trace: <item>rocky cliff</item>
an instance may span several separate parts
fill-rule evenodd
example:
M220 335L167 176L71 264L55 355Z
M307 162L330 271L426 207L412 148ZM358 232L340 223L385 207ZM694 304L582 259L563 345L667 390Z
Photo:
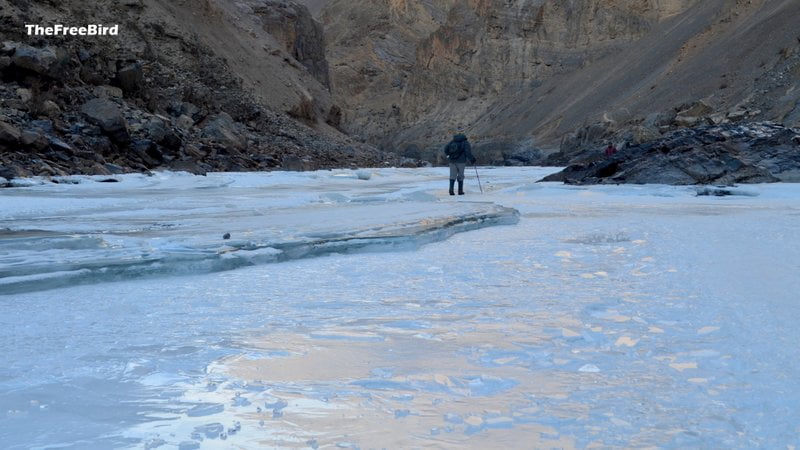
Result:
M296 3L267 0L221 1L152 0L48 1L0 0L0 73L0 177L78 173L111 173L167 168L197 172L281 168L297 170L330 167L398 164L398 159L352 140L337 129L339 110L331 98L323 32L306 8ZM24 24L84 26L92 23L120 24L120 36L27 36Z
M109 172L170 167L196 171L284 168L301 169L352 165L415 164L408 157L436 161L438 151L454 130L469 134L482 164L568 164L599 150L607 140L630 146L652 141L680 128L767 120L793 127L800 125L800 34L796 26L800 3L795 0L333 0L142 0L54 1L0 0L0 95L0 159L5 175L76 172ZM121 24L120 37L32 37L24 34L25 23Z
M325 27L334 98L345 107L344 128L384 148L414 156L429 156L455 129L467 131L480 146L483 162L540 162L561 145L562 138L583 128L592 128L580 145L594 145L602 139L654 139L667 130L714 120L769 119L795 126L800 122L800 40L795 18L800 16L800 2L789 0L512 0L501 2L482 0L415 1L409 0L331 0L315 3ZM698 116L678 116L700 100L710 108ZM574 134L568 139L566 152L576 150L568 146L580 141Z

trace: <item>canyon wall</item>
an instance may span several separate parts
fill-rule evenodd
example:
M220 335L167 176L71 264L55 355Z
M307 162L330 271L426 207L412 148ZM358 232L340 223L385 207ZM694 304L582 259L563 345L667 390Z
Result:
M786 0L515 0L389 1L329 0L320 6L328 44L327 53L335 101L345 107L344 128L383 148L413 156L430 157L455 129L465 131L484 148L487 162L503 160L511 153L548 153L559 148L563 137L586 127L601 127L605 137L617 131L634 129L633 138L654 136L662 126L680 126L668 118L700 101L712 108L710 114L725 114L742 110L754 118L798 124L798 33L794 18L800 16L800 3Z

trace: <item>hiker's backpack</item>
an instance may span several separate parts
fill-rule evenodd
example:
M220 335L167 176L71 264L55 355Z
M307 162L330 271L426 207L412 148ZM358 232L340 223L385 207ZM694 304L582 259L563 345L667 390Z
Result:
M465 151L465 147L464 142L451 142L447 147L447 156L450 161L455 161L459 159L463 155Z

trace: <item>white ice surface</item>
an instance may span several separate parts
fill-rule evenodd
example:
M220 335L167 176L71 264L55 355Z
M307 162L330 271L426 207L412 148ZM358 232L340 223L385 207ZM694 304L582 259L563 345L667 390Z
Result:
M0 446L7 448L260 448L264 447L377 448L441 447L498 448L564 447L783 448L800 445L800 363L798 357L800 306L800 185L739 186L727 197L696 196L696 188L661 186L576 187L534 182L550 171L533 168L482 169L483 196L471 178L465 199L445 196L445 170L376 169L368 181L351 171L286 174L216 174L205 178L176 174L122 177L122 182L46 185L0 190L0 280L0 351ZM297 242L318 246L308 253L277 258ZM101 272L113 262L134 269L123 274ZM239 252L252 253L233 266L223 264ZM149 271L130 263L136 257L154 265ZM519 224L512 223L511 207L520 212ZM348 254L351 247L377 251ZM361 247L362 237L378 245ZM318 249L339 242L331 252Z
M424 186L398 186L409 178L401 172L384 171L364 180L366 170L305 173L241 174L213 174L200 178L183 173L158 173L154 176L130 175L117 177L118 183L101 183L109 177L70 177L61 179L62 184L3 190L0 229L0 294L10 294L108 280L219 271L260 263L276 262L329 253L383 248L411 248L458 232L501 223L516 223L517 212L488 202L438 202L437 196L426 191Z

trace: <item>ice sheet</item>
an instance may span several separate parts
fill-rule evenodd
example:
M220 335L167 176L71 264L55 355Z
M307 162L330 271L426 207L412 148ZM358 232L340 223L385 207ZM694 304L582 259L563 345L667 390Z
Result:
M57 185L47 184L25 189L7 189L2 192L3 207L0 216L0 295L112 280L211 272L331 253L412 248L461 232L492 225L517 223L517 211L487 202L447 201L416 187L395 188L403 179L402 173L384 171L366 180L362 170L310 173L214 174L199 178L182 173L158 173L150 178L143 175L120 176L117 183L102 183L108 177L69 177Z
M4 221L21 223L67 198L84 196L101 217L109 204L147 204L153 189L182 195L186 204L217 210L223 202L207 200L207 191L265 190L277 207L311 218L329 208L369 205L390 225L413 223L392 205L419 205L424 209L498 205L521 213L517 225L484 227L415 246L413 250L326 255L192 275L132 279L0 296L0 347L7 362L0 369L0 435L7 448L408 448L657 447L680 448L785 448L798 445L800 390L798 352L800 241L800 187L790 184L747 186L746 195L698 196L697 188L661 186L578 187L534 183L548 171L534 168L480 169L486 195L469 179L466 200L448 198L444 170L379 170L367 181L350 172L265 175L226 174L204 179L162 174L165 179L134 178L130 185L86 183L65 187L60 200L44 194L53 185L21 189L13 197L31 199L3 212ZM215 237L236 224L239 216L220 214L192 227ZM94 247L92 232L84 240L61 245L66 254ZM72 227L70 216L61 212L62 227ZM62 212L84 208L65 202ZM44 239L61 229L39 231ZM276 254L265 246L263 259ZM302 236L314 235L310 225Z

